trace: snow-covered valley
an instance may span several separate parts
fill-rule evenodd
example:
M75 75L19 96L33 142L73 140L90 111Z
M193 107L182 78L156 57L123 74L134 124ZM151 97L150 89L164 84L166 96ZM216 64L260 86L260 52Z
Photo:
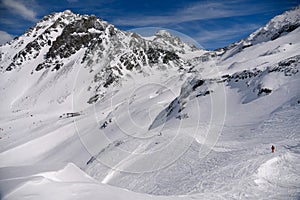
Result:
M199 49L192 45L183 43L180 39L163 30L150 38L144 38L135 33L125 32L94 16L80 15L67 11L46 16L23 35L0 47L0 189L1 199L190 199L299 199L300 194L300 15L299 6L276 17L245 39L215 51ZM271 152L271 145L275 145L275 153Z

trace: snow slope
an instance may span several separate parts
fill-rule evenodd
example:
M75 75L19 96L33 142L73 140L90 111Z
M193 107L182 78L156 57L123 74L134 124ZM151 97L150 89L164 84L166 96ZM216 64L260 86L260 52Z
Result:
M0 130L0 171L1 199L81 199L149 199L298 199L300 192L300 150L300 120L300 71L299 7L276 17L263 27L243 40L223 49L223 53L206 51L189 46L165 31L159 31L155 36L145 39L134 33L123 32L112 25L94 16L78 15L68 11L48 15L23 35L9 43L0 47L1 85L0 99L1 103ZM270 148L274 144L277 150L272 154Z

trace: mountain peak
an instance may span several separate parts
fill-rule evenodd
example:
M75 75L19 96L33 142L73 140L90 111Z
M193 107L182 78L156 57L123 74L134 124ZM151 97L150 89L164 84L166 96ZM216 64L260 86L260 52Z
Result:
M64 14L74 14L71 10L67 9L68 10L63 11Z
M166 30L160 30L156 32L155 35L155 36L168 37L172 37L171 33Z
M296 7L295 8L285 12L282 14L277 16L272 19L264 26L260 28L249 36L246 40L252 43L252 45L270 40L274 40L285 34L294 30L300 26L300 5Z
M295 30L299 27L300 27L300 5L298 5L298 6L292 9L274 17L266 24L252 33L246 38L234 43L229 45L222 50L225 50L223 58L226 59L240 52L244 49L261 43L275 40Z

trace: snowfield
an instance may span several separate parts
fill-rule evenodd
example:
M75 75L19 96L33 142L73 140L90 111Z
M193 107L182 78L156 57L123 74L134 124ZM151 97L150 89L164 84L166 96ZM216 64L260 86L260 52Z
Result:
M300 199L300 86L300 18L299 6L276 17L245 39L217 51L207 51L182 42L164 30L152 37L144 38L136 34L122 31L94 16L78 15L68 11L48 15L23 35L0 47L0 197L5 200L28 199L153 199L158 200L183 199ZM271 152L271 145L275 145L275 153Z

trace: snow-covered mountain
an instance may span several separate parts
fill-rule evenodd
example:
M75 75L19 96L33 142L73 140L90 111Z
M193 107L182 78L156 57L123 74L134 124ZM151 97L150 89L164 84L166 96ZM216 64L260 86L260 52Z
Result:
M125 32L94 16L73 14L70 10L46 16L23 35L0 47L0 113L0 162L1 194L4 199L75 199L91 198L118 199L223 199L295 199L299 198L300 162L300 120L300 39L299 6L276 17L245 39L216 51L206 51L185 43L163 29L151 37L144 38L135 33ZM270 150L272 144L276 149L273 155Z
M300 16L299 9L300 5L293 9L275 17L271 20L264 26L260 28L251 34L246 38L241 40L226 47L222 49L219 49L219 51L226 51L225 56L223 56L223 59L225 59L241 51L242 51L242 49L250 47L257 44L267 42L271 40L275 40L281 36L288 34L288 33L293 31L299 27L300 26L300 22L299 20Z

